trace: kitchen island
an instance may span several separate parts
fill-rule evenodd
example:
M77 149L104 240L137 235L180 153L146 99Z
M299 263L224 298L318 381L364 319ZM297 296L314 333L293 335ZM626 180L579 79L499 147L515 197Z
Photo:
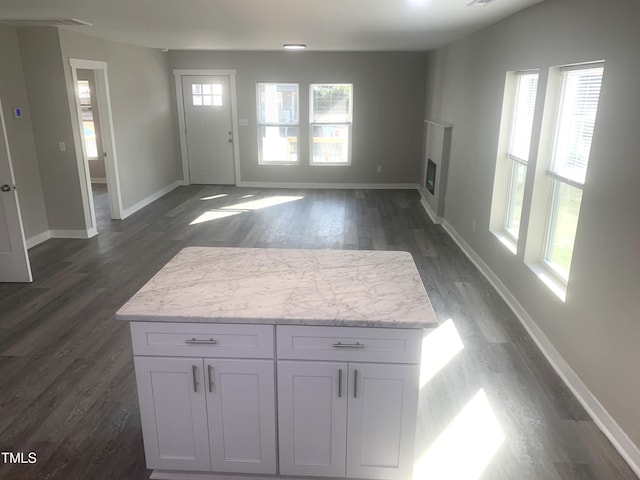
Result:
M263 249L192 247L182 250L116 313L117 319L131 321L133 351L147 466L155 470L151 478L219 478L226 473L267 476L304 476L407 480L411 477L421 349L424 329L436 327L437 320L411 255L403 252Z

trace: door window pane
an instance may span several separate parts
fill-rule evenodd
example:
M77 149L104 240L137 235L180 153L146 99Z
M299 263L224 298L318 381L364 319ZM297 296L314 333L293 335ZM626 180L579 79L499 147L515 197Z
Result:
M221 84L192 84L192 102L193 106L223 106L223 90Z

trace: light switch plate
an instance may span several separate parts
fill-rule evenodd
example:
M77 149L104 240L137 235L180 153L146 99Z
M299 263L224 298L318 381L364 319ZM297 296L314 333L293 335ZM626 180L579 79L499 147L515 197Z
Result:
M13 110L13 117L17 119L22 118L22 109L19 107L15 107Z
M58 147L60 152L65 152L66 150L66 145L64 141L60 141L59 143L58 141Z

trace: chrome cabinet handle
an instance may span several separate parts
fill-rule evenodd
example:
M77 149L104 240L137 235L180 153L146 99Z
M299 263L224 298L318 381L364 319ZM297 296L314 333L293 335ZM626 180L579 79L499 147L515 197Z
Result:
M189 344L211 344L209 345L217 344L217 340L213 338L205 339L197 339L194 337L190 339L185 339L184 343Z
M193 387L195 392L197 393L197 388L199 383L197 380L197 366L192 364Z
M357 394L358 378L358 371L356 368L354 371L354 398L357 398Z
M338 397L340 398L342 395L342 369L339 369L338 372Z
M354 343L346 343L338 342L332 345L332 346L336 348L365 348L365 344L362 344L358 342Z
M213 379L214 375L214 369L212 365L208 365L208 369L209 387L209 392L213 392L214 383Z

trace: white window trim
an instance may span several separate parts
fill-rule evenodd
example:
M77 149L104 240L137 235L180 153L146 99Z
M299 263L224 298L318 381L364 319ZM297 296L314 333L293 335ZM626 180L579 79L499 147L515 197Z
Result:
M348 167L352 165L352 144L353 104L353 92L354 88L353 83L343 82L327 82L321 83L309 83L309 165L313 167L323 167L327 166ZM351 87L349 100L350 104L350 113L348 122L312 122L313 102L313 85L348 85ZM313 132L314 126L329 126L334 125L339 126L346 125L348 129L348 143L347 162L313 162Z
M257 120L256 137L258 149L258 165L263 166L285 166L300 165L300 107L300 84L296 82L256 81L256 118ZM285 123L261 122L259 118L260 106L259 86L262 84L289 85L295 85L298 90L298 119L297 123ZM261 141L260 137L261 133L261 127L290 127L298 129L298 152L296 161L266 161L262 159L261 145Z
M500 127L500 136L494 182L501 182L504 186L495 188L495 183L491 211L490 232L514 255L518 254L518 243L521 236L519 231L517 237L506 227L512 206L511 202L514 183L514 168L516 163L523 165L526 169L525 174L525 182L528 175L528 161L510 153L511 142L514 131L515 111L517 99L519 76L536 74L540 81L540 71L535 69L507 72L503 100L503 106ZM536 122L536 118L539 114L537 107L534 116L530 147L530 157L534 152L534 134ZM523 226L525 204L521 216L520 230ZM523 200L527 198L526 189ZM538 100L536 91L536 105Z
M542 135L538 156L536 178L534 185L534 203L539 206L531 209L539 211L529 219L530 227L532 222L542 223L542 233L540 237L527 238L527 249L532 253L525 253L525 263L529 268L562 302L566 302L567 289L570 277L564 275L547 258L549 249L550 231L551 225L554 220L554 198L560 182L570 186L584 191L584 184L570 179L551 171L552 157L557 134L557 129L560 101L561 101L559 92L562 87L563 78L562 73L569 71L605 67L605 60L590 62L552 67L549 71L542 128L549 133ZM541 156L546 156L545 162L541 162ZM541 205L546 201L546 208ZM545 136L546 140L542 141Z

